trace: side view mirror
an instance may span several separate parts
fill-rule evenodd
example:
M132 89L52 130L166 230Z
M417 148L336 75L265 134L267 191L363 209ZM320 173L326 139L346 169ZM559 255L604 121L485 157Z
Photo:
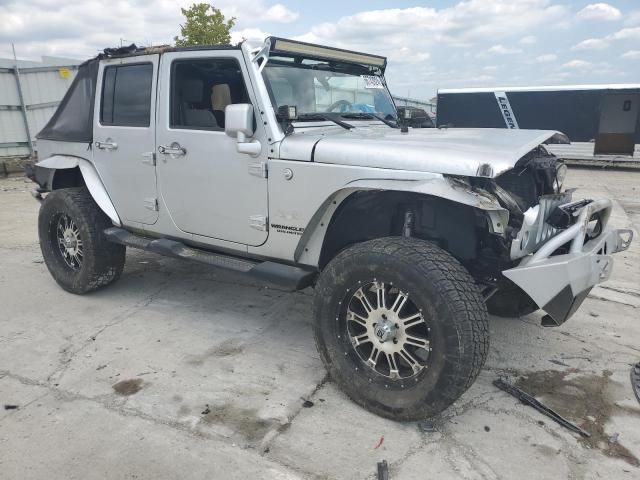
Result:
M239 153L248 154L252 156L258 156L261 151L261 143L257 140L250 140L254 133L253 124L254 126L254 112L252 104L230 104L225 109L225 134L237 140L237 150Z

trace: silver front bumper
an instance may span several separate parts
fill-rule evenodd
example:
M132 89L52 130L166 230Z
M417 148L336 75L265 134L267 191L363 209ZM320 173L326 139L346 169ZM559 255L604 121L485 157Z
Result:
M612 254L628 249L634 233L627 229L605 229L611 208L611 201L602 199L587 204L578 213L576 222L540 246L536 252L524 258L517 267L501 272L529 295L538 306L549 314L555 323L559 325L568 319L578 308L593 286L608 279L612 270L613 262ZM588 225L594 214L599 214L604 221L601 234L585 243ZM556 250L569 243L569 253L551 256Z

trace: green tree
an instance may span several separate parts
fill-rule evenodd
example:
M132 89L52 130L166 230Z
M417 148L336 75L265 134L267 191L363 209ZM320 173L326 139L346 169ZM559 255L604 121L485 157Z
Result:
M174 38L176 46L180 47L184 46L199 45L230 44L230 31L236 22L236 18L232 17L227 21L221 11L208 3L194 3L187 9L181 8L181 12L185 16L186 22L181 26L181 36Z

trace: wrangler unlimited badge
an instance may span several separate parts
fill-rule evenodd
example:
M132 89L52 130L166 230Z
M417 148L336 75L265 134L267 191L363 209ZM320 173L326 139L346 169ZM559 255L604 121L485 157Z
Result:
M270 224L272 229L279 233L283 233L297 235L301 236L305 229L302 227L291 226L287 225L275 224Z

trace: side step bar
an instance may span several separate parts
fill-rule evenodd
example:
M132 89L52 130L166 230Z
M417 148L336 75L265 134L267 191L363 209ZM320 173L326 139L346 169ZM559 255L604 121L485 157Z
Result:
M313 284L317 271L268 261L256 261L189 247L180 242L163 238L155 239L140 236L118 227L111 227L103 231L109 241L134 248L140 249L170 257L179 258L198 262L225 269L249 274L260 279L274 284L291 291L303 289Z

